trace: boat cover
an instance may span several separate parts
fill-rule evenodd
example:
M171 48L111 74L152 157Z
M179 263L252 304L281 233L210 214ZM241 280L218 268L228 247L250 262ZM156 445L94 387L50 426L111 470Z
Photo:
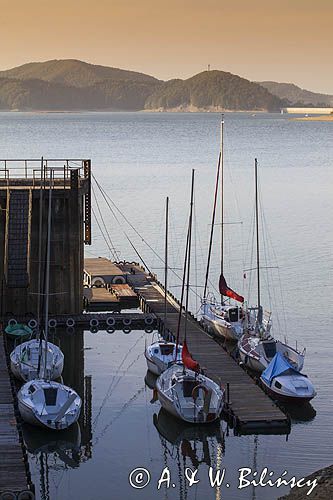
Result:
M295 369L287 360L281 353L277 352L262 374L261 377L266 383L270 384L273 378L283 374L286 372L298 374L301 373Z

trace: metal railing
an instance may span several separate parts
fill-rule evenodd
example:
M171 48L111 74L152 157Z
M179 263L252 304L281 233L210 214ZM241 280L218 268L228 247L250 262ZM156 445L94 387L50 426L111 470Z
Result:
M60 185L63 187L70 187L71 172L74 170L78 171L79 178L86 178L84 165L88 160L80 159L47 159L41 158L39 159L0 159L0 183L3 185L12 185L19 184L28 185L35 188L39 188L42 183L46 183L52 177L56 185Z

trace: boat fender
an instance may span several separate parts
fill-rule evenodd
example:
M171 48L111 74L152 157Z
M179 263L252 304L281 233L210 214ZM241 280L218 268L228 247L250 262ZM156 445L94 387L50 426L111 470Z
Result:
M145 325L148 325L149 326L153 324L154 320L155 319L151 316L146 316L144 320Z
M33 331L36 327L37 329L38 324L36 320L34 319L30 319L32 320L29 320L28 324L29 328L31 328Z
M107 326L111 327L115 325L116 321L115 318L111 317L108 317L106 320L106 322Z
M75 330L73 326L70 326L66 328L66 333L70 335L74 334Z
M146 327L145 330L145 332L150 334L151 333L153 332L153 328L151 327Z
M16 500L17 497L15 493L10 491L5 491L0 494L0 500Z
M57 323L56 319L50 319L48 322L48 326L51 328L55 328L57 327Z
M99 322L98 319L94 318L93 317L90 321L90 323L89 323L91 328L97 328L99 326Z
M8 322L8 326L13 327L15 327L17 325L17 321L13 318L11 318Z
M19 493L16 498L18 499L16 500L35 500L35 496L34 493L28 490L24 490Z
M122 276L115 276L112 280L112 284L125 284L126 282L125 278Z
M66 321L66 326L69 327L73 327L75 326L75 322L73 318L68 318Z
M113 334L115 331L115 329L111 327L108 327L106 330L107 333L109 334Z
M126 327L124 328L123 329L123 333L128 334L131 332L131 328L127 327Z
M90 327L90 332L94 334L98 332L98 328L96 327Z
M128 326L130 326L132 322L131 318L123 318L123 325Z

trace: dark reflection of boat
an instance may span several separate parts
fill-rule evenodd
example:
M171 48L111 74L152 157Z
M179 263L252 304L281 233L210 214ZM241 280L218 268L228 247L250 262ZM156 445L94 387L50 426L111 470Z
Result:
M310 403L305 403L301 405L297 405L290 403L288 403L283 404L283 408L290 417L293 423L302 422L309 422L314 419L316 415L316 411Z
M148 387L153 390L154 390L156 386L156 382L158 377L150 371L148 369L144 380L147 387Z
M59 466L61 461L65 467L74 468L78 467L81 461L81 432L79 424L77 423L65 430L56 432L37 428L28 424L23 424L22 429L24 441L29 453L36 456L40 454L47 455L52 455Z
M154 414L153 419L154 424L159 433L162 444L167 452L168 443L179 450L184 458L188 457L194 467L198 467L201 463L205 463L209 466L211 466L219 454L220 457L224 454L225 449L224 434L222 430L220 420L209 425L192 425L175 418L171 415L161 409L158 414Z

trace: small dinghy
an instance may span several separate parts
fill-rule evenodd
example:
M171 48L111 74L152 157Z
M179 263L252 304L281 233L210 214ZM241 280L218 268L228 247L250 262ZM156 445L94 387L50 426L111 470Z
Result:
M6 328L5 329L6 334L14 339L26 339L33 336L33 330L28 326L25 324L15 323L13 324L8 324Z
M174 364L159 376L156 385L159 400L162 406L167 412L184 421L197 424L204 424L212 422L216 420L220 417L224 403L224 391L212 380L199 372L200 368L197 362L192 359L187 347L186 342L184 342L182 354L183 364Z
M59 347L52 343L33 339L17 346L12 352L10 356L11 370L13 374L16 378L25 382L38 378L42 378L48 380L54 380L60 377L62 373L64 364L64 356Z
M158 376L162 373L169 367L171 363L182 360L182 346L178 345L178 348L174 342L166 342L162 340L161 341L157 341L148 346L145 351L145 356L147 363L148 370Z
M61 430L66 429L79 420L82 400L74 390L62 384L55 382L50 382L43 380L35 380L25 383L18 393L18 405L23 420L31 424L55 430Z
M306 375L302 374L291 365L284 356L279 353L277 353L264 371L261 376L261 381L271 396L285 402L307 402L314 398L316 394L316 392L313 385Z

